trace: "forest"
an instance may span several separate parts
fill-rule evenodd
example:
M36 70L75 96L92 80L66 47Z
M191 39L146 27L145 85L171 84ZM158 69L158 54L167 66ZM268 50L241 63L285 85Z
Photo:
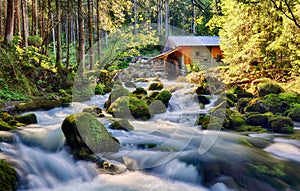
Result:
M248 190L252 191L300 190L299 164L300 146L300 0L78 0L0 0L0 191L5 190L157 190ZM158 63L153 59L161 56L165 43L172 36L190 36L219 37L220 50L222 54L221 62L209 68L195 67L195 63L186 64L187 70L173 79L168 79L167 58ZM169 53L177 55L177 50L185 50L176 48Z

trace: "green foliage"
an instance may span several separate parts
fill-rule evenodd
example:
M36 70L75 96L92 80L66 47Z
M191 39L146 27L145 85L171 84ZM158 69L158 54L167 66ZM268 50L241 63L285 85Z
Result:
M11 191L15 190L17 179L17 174L15 170L11 167L10 167L8 163L3 160L0 160L0 191Z
M223 60L226 64L236 65L237 70L231 72L232 76L241 77L249 75L253 77L268 77L272 79L284 81L289 80L291 77L299 75L299 63L300 53L299 49L300 39L300 28L298 27L280 11L276 9L271 1L252 1L247 2L235 0L223 0L221 3L221 14L217 14L213 20L211 26L221 28L219 35L222 39L221 44L221 49L223 50L225 58ZM289 3L290 9L294 14L297 19L300 15L299 6L295 3ZM284 4L283 9L288 11Z

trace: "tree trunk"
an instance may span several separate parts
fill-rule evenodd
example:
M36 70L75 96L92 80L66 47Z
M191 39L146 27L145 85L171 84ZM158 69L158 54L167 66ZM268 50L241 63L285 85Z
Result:
M195 4L194 0L192 0L192 18L191 29L191 33L194 34L195 34L195 25L196 15L195 8Z
M19 0L15 0L15 12L14 16L15 20L15 25L14 29L15 27L15 33L13 34L17 35L20 35L21 33L21 27L20 12L20 4Z
M3 24L3 19L2 21L3 14L2 5L3 7L2 2L2 0L0 0L0 37L2 34L2 30L3 26L2 28Z
M85 44L84 27L84 11L83 0L78 0L78 26L79 32L78 55L77 61L78 63L78 69L81 74L83 74L85 63Z
M98 59L100 62L101 56L101 15L100 15L101 13L100 12L101 8L101 4L100 0L97 0L97 51Z
M66 70L68 70L70 62L70 52L71 36L71 30L72 32L71 25L71 5L70 1L67 1L67 12L68 10L67 15L67 53L66 66Z
M94 33L93 26L94 28L93 15L93 7L92 2L94 0L88 0L88 16L89 24L88 22L89 28L89 45L90 49L89 47L90 57L90 69L91 71L94 67L94 43L93 36L94 38Z
M28 25L28 21L27 6L27 0L21 0L22 6L22 14L23 26L22 35L23 41L23 45L24 47L28 47L28 38L29 32Z
M138 9L137 0L134 0L134 34L136 35L138 31L137 31L138 17Z
M37 36L38 34L38 20L37 5L37 0L32 0L32 23L31 30L31 34Z
M56 44L57 48L56 53L56 68L61 69L61 64L60 66L61 60L61 51L62 53L61 46L61 22L60 5L60 1L58 0L55 1L56 5L56 23L55 28L56 28L55 32L56 40Z
M165 26L166 30L165 28L166 32L166 39L169 35L169 1L167 0L165 0Z
M5 41L7 44L11 43L12 39L13 39L14 25L14 0L8 0L7 3L7 17L6 21L5 36Z

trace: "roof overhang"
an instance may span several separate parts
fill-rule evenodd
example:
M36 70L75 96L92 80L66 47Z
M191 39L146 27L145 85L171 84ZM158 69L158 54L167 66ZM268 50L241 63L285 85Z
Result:
M162 53L152 58L151 59L151 60L160 59L165 59L171 54L177 51L180 51L182 49L179 47L174 49L173 49L169 51Z

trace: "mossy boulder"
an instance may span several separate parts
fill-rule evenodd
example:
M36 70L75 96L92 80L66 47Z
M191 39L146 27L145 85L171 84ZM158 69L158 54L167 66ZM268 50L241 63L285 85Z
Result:
M279 99L283 101L285 101L289 103L300 103L300 95L296 93L292 92L283 92L285 93L280 93L278 96Z
M249 125L256 126L260 126L267 129L268 127L269 129L269 118L275 116L270 112L263 114L257 113L253 113L247 114L246 118L246 123Z
M148 90L162 90L164 86L163 83L159 82L157 82L150 84L150 86L148 88Z
M294 131L294 124L291 118L287 117L278 116L274 116L269 119L269 126L274 132L281 133L292 134Z
M240 98L237 103L236 107L237 111L243 114L245 111L244 111L246 107L252 99L250 98Z
M104 125L93 116L85 112L80 112L82 113L73 114L67 117L63 122L61 127L63 132L66 139L67 145L70 146L72 154L79 159L88 159L90 155L96 153L111 152L115 152L119 150L120 146L119 141L115 138L109 134Z
M35 114L34 113L31 113L27 114L19 116L15 116L14 118L21 123L26 124L24 125L35 124L37 123L37 118Z
M253 132L258 133L262 133L267 132L267 129L264 128L260 126L244 125L241 126L236 128L235 130L239 132L251 132L251 133Z
M97 106L93 106L89 108L84 108L83 111L84 112L88 113L96 117L104 117L104 115L102 111L102 109Z
M121 119L121 120L113 122L110 126L111 129L123 130L128 131L134 130L134 128L130 123L129 121L125 119Z
M263 101L259 98L254 98L256 99L252 99L244 109L245 112L253 112L266 113L267 111L266 106Z
M284 113L290 107L290 103L288 101L284 101L280 99L279 100L279 96L275 94L270 94L266 96L262 99L263 104L264 104L267 111L272 111L274 113Z
M208 125L210 121L210 116L206 115L199 115L198 119L196 120L195 125L201 125L202 129L207 129Z
M210 102L209 98L203 95L198 95L198 99L199 103L205 105L210 103Z
M145 101L137 98L138 97L124 96L123 97L119 97L116 101L111 104L111 105L107 110L107 112L111 114L115 117L129 119L133 117L137 119L141 119L146 120L150 118L151 116L150 112L149 107Z
M238 112L234 110L226 109L226 115L225 113L227 120L228 118L229 124L229 129L233 129L235 130L237 128L243 126L241 125L246 125L246 121L243 116L243 115Z
M300 104L293 104L291 108L290 109L286 111L287 117L289 117L293 120L296 121L300 121Z
M118 99L120 97L124 96L128 96L130 93L127 89L119 85L118 85L110 94L108 99L105 104L104 107L108 109L112 103Z
M169 103L170 98L171 100L172 95L169 91L165 90L164 90L160 92L159 92L155 98L157 100L158 100L162 101L165 105L167 107Z
M236 95L238 99L245 98L253 98L253 96L250 92L246 91L243 87L239 86L237 86L233 89L233 93L236 94Z
M138 87L131 93L137 96L139 98L141 98L147 95L147 91L143 88L142 87Z
M4 121L0 120L0 131L7 131L14 130L18 127L14 126L13 126Z
M200 85L195 89L195 93L199 95L209 95L210 93L210 89L209 91L208 85L200 84L202 85Z
M228 98L229 99L235 103L239 100L238 99L236 95L230 92L222 92L219 96L220 99L224 99Z
M17 173L16 172L6 161L2 160L0 160L0 191L12 191L16 190L17 177Z
M149 97L154 98L160 93L157 91L153 91L155 92L151 92L149 95Z
M270 94L278 94L284 92L284 89L277 83L273 81L265 81L267 82L262 82L257 85L257 90L258 96L262 97L267 95Z
M165 113L166 111L166 107L164 103L162 101L158 100L156 100L152 101L149 105L150 113L153 114L158 114Z
M59 107L62 105L62 100L58 99L56 100L43 99L39 100L35 100L35 101L17 104L14 109L14 110L19 111L24 111L41 110L49 110L54 108Z

